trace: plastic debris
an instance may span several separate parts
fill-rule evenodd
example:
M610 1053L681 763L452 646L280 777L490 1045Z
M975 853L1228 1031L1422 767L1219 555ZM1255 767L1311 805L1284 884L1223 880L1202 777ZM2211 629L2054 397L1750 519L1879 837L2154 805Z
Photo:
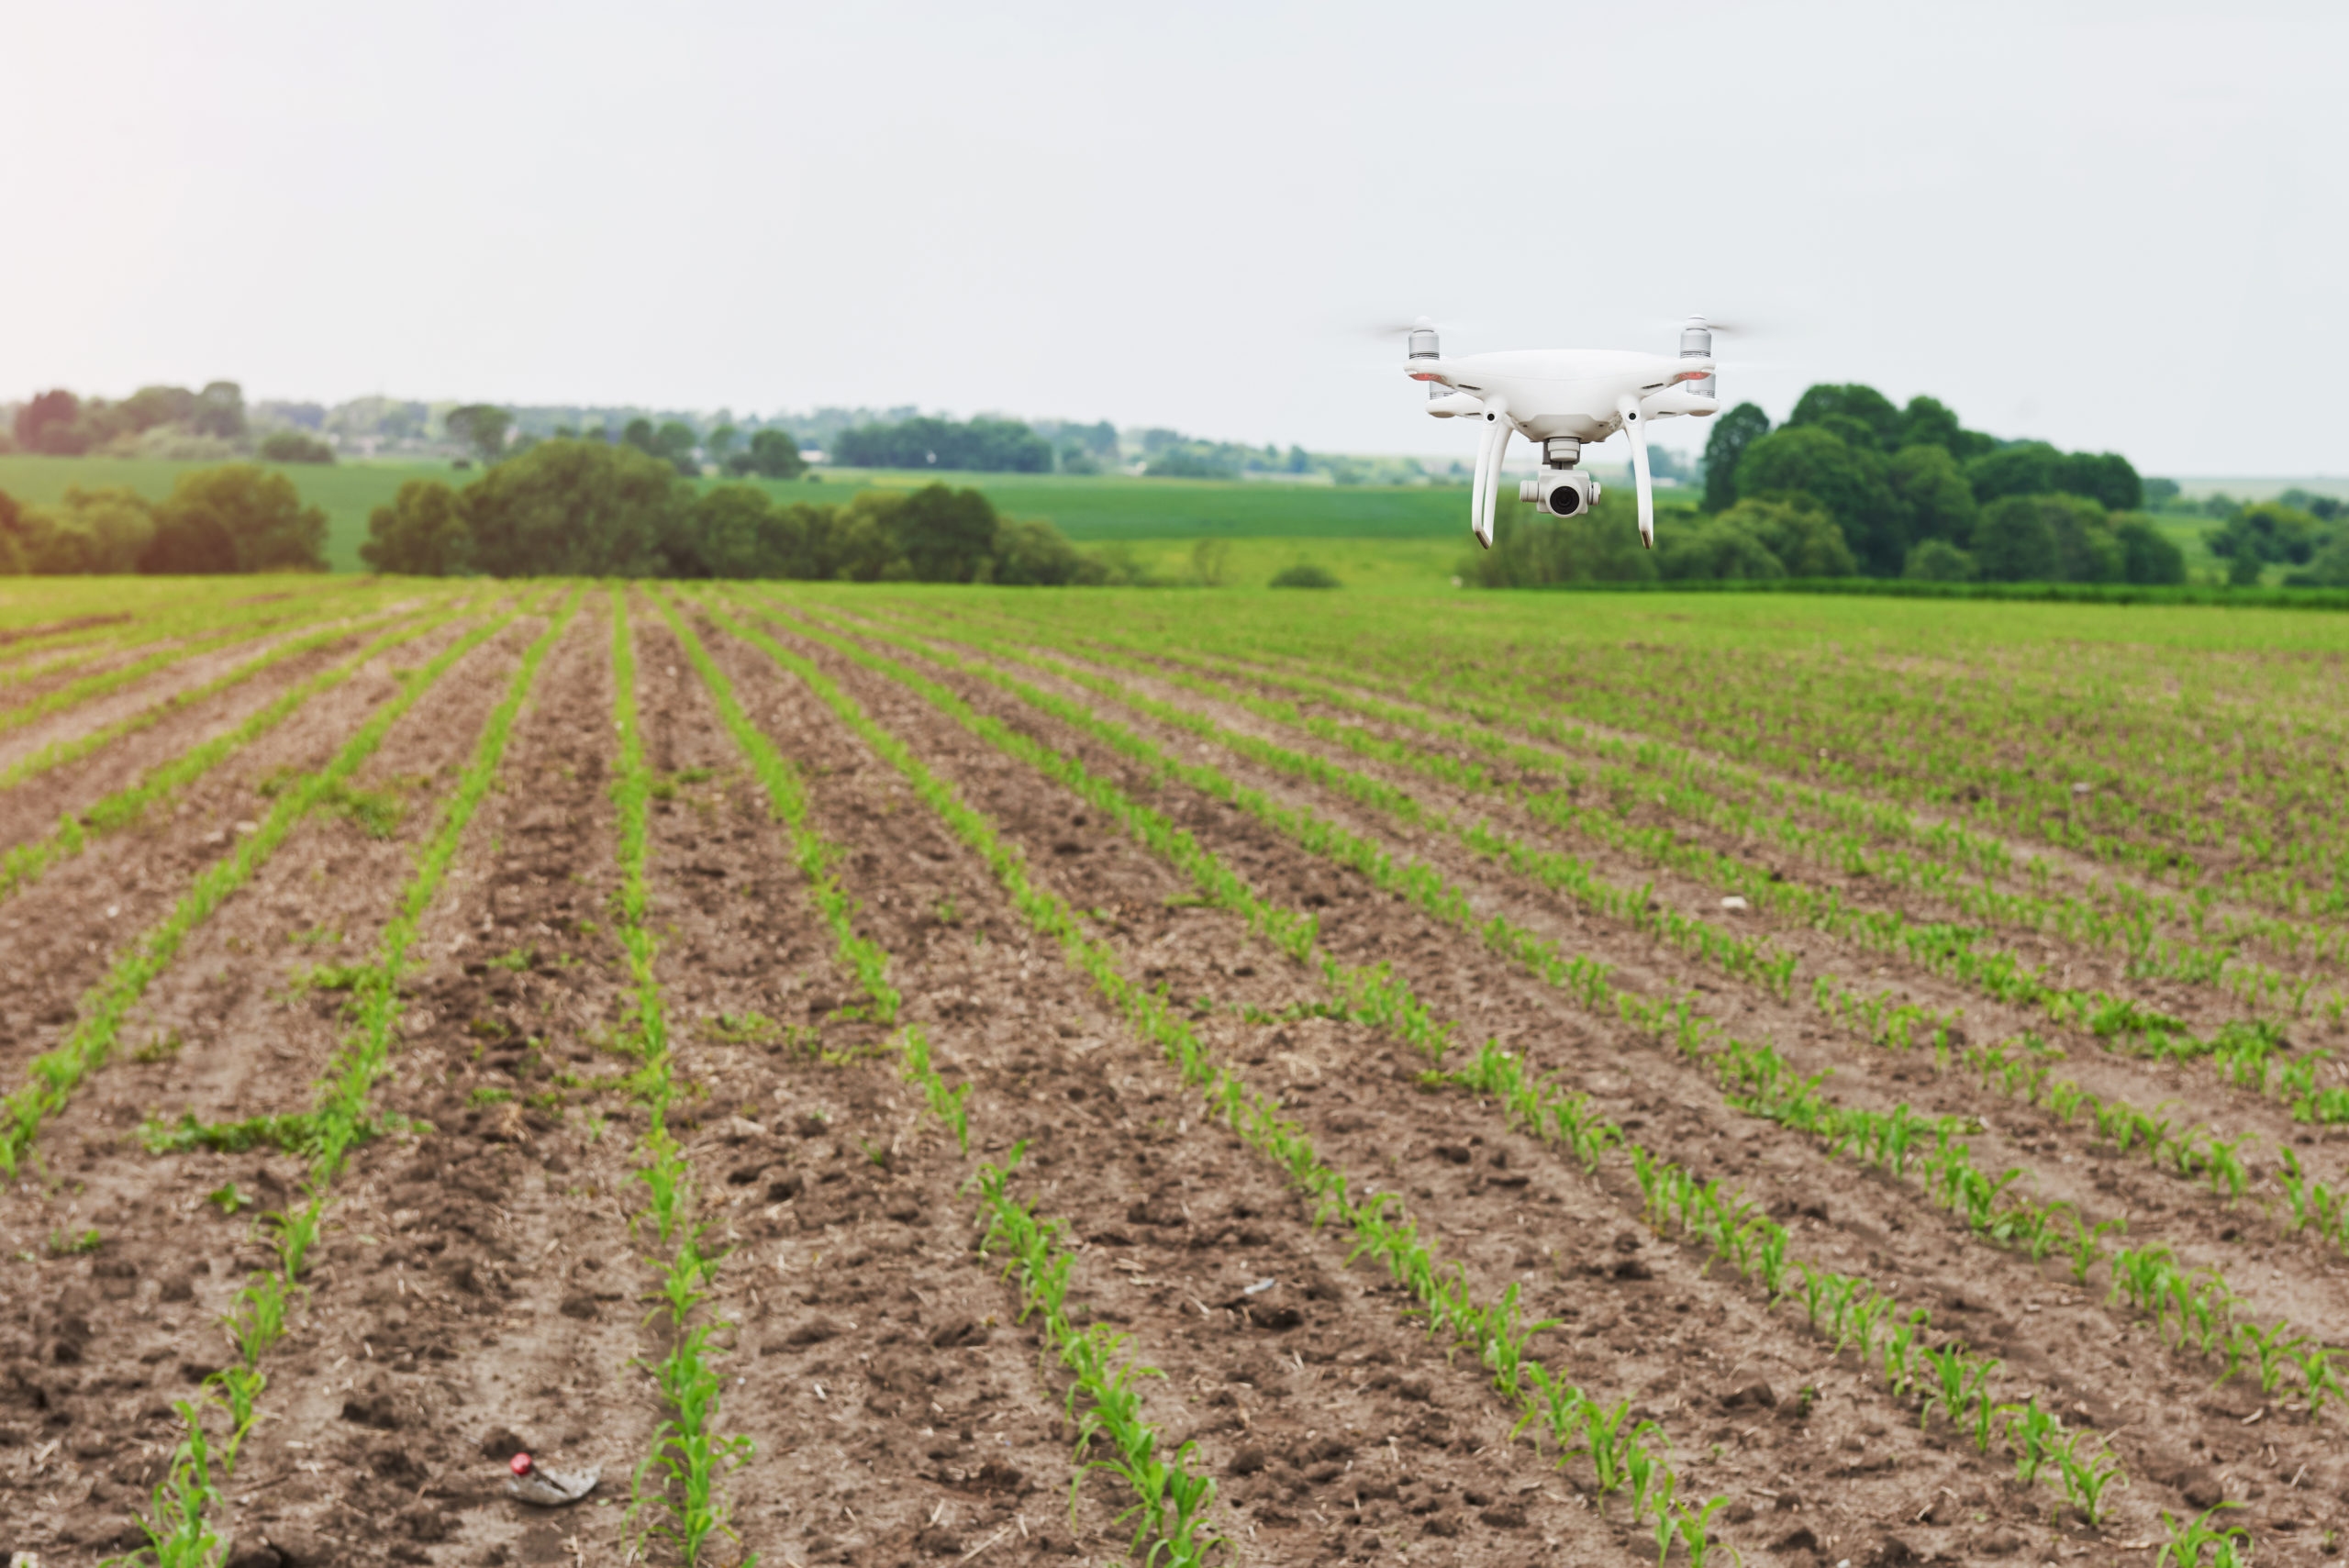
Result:
M556 1470L538 1464L528 1452L517 1452L508 1463L512 1473L506 1485L507 1493L519 1501L540 1507L560 1507L579 1501L595 1488L600 1478L600 1465L575 1471Z
M1748 901L1741 895L1731 895L1721 897L1720 907L1728 911L1742 911L1748 907Z

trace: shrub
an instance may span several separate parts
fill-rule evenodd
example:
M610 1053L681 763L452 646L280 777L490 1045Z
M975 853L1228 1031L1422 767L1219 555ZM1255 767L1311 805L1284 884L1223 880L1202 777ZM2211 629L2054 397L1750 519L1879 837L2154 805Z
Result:
M1926 539L1909 550L1903 575L1911 580L1946 582L1972 581L1978 573L1974 556L1944 539Z
M658 574L663 565L662 548L677 532L676 512L691 502L672 464L629 445L553 439L495 466L465 489L460 502L472 539L473 567L495 576L647 576Z
M370 519L368 541L360 548L361 559L373 572L440 577L464 569L470 556L470 536L455 493L437 480L411 480L402 484L392 506L374 508Z
M336 462L336 452L331 445L299 429L282 428L271 432L261 440L256 449L257 455L266 461L281 462L330 464Z
M325 512L315 506L305 507L289 478L251 464L231 464L183 473L157 514L153 542L140 561L139 570L154 573L240 573L324 570Z
M146 500L127 488L110 487L89 490L72 485L56 506L26 507L14 526L24 572L35 574L128 573L142 570L142 560L157 538L155 511Z
M1269 585L1275 588L1315 589L1334 589L1341 586L1339 580L1326 569L1312 563L1298 563L1282 569L1271 578Z

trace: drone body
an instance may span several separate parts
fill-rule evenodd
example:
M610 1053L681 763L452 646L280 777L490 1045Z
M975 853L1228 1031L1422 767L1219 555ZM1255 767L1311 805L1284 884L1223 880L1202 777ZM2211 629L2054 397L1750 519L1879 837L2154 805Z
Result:
M1612 350L1513 350L1444 359L1432 327L1423 321L1410 332L1406 374L1430 384L1429 414L1437 417L1475 417L1483 429L1472 495L1472 528L1481 545L1491 548L1501 463L1511 435L1523 435L1542 448L1541 476L1521 485L1520 497L1562 517L1586 509L1598 498L1599 485L1577 467L1582 445L1626 432L1631 448L1642 543L1653 548L1653 506L1644 427L1652 419L1680 415L1709 417L1717 408L1709 329L1701 318L1692 318L1683 331L1679 357Z

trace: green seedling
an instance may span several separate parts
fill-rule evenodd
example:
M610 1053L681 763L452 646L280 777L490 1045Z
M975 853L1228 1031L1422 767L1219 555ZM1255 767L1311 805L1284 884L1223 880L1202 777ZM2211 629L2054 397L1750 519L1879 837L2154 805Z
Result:
M2219 1529L2209 1522L2222 1509L2241 1508L2243 1504L2226 1499L2187 1522L2163 1509L2160 1514L2167 1539L2157 1551L2154 1568L2247 1568L2252 1557L2251 1538L2243 1528Z

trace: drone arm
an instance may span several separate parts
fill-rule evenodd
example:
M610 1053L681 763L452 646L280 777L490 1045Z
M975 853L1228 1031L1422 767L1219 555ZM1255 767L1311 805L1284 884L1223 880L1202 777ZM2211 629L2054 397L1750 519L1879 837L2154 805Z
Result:
M1645 419L1638 400L1627 394L1618 399L1618 411L1631 448L1636 486L1639 528L1643 548L1653 549L1653 510L1652 479L1644 429Z

